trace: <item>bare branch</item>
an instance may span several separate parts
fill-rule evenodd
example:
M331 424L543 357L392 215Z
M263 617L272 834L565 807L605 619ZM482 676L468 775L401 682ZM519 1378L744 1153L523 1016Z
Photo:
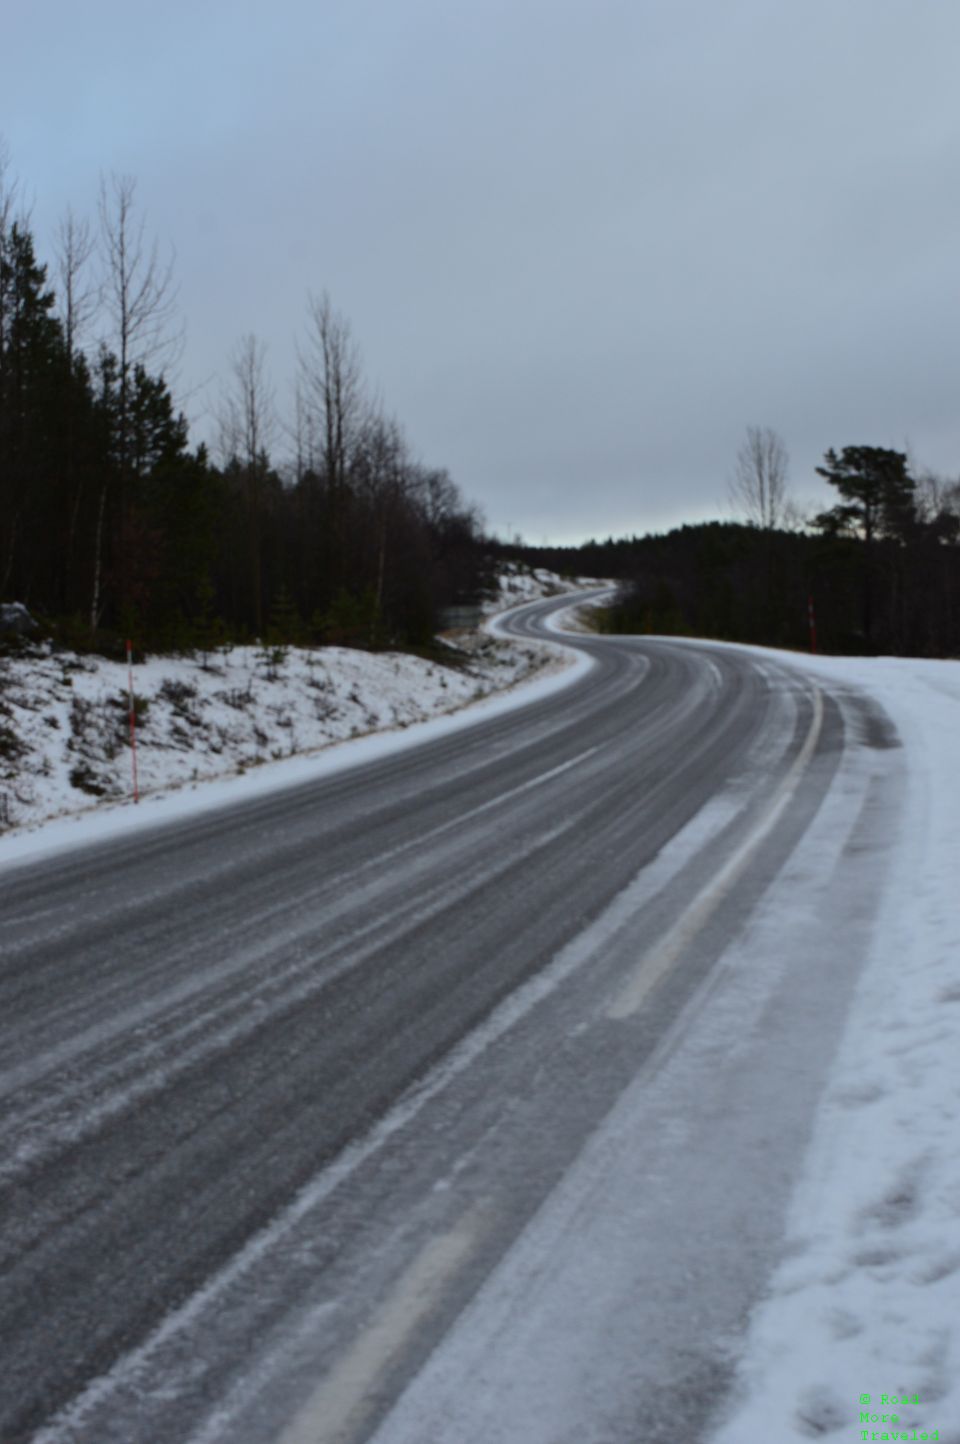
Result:
M300 386L307 428L315 439L321 469L328 484L339 489L346 485L350 455L357 441L364 421L366 409L362 386L359 353L351 336L348 322L333 309L327 292L320 297L310 296L308 330L304 348L298 352Z
M183 344L182 328L176 327L177 292L173 281L175 256L172 250L166 263L161 262L156 241L147 246L144 219L135 213L135 181L131 176L112 174L109 183L101 177L99 201L100 246L105 272L101 297L112 325L108 344L112 344L120 363L121 385L133 365L140 364L147 369L163 369L177 361Z
M216 411L218 426L218 450L224 466L235 460L248 469L254 469L267 458L276 428L276 415L273 389L266 370L266 345L253 334L246 334L236 344L231 357L229 382L223 391Z
M738 451L734 476L729 484L730 499L735 508L745 516L748 523L764 530L775 530L784 520L787 504L786 486L788 467L788 453L782 438L770 427L748 426L745 440Z
M0 134L0 244L7 235L14 224L19 224L23 230L29 229L32 208L25 203L20 179L10 174L10 153L8 145L4 137Z
M247 541L250 569L250 593L253 619L258 637L262 635L264 615L263 595L262 536L264 494L269 468L269 448L277 425L273 389L266 373L266 347L254 334L246 334L236 344L231 357L229 380L222 391L217 413L219 428L218 446L224 466L237 465L246 514Z
M18 218L17 211L19 200L19 182L8 175L10 163L9 150L6 141L0 135L0 263L6 258L10 233ZM7 336L9 291L4 278L4 269L0 265L0 372L2 374Z
M5 236L12 222L18 189L18 182L14 179L8 179L7 175L10 164L9 148L4 138L0 135L0 238Z
M86 270L96 244L88 219L74 216L72 208L68 208L58 226L55 243L55 252L59 285L59 309L70 361L89 323L98 298L98 287L86 279Z

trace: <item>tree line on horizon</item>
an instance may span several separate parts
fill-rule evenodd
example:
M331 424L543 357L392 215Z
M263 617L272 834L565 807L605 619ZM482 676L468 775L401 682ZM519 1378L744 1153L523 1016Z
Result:
M131 178L114 175L101 182L96 228L68 213L59 226L52 266L38 259L30 222L0 148L0 601L22 601L60 641L110 652L130 636L142 650L181 650L233 640L429 646L446 607L475 603L489 587L496 559L520 560L567 574L615 578L621 586L602 619L610 631L697 635L791 647L809 647L811 612L824 651L960 656L960 483L913 475L906 454L868 445L827 451L820 473L839 495L835 506L805 519L788 502L786 447L770 427L749 427L730 488L742 521L684 526L662 535L592 541L577 548L509 545L489 538L446 471L416 462L400 427L369 396L350 326L324 295L308 297L287 424L281 421L261 340L246 334L233 348L216 407L217 453L191 441L168 378L179 348L172 266L148 239Z
M39 260L28 216L0 153L0 601L21 601L59 640L110 652L129 636L145 650L174 650L247 639L414 646L431 643L442 607L475 601L485 582L486 551L480 519L445 471L415 461L400 425L370 399L349 325L325 295L308 299L291 423L283 426L270 381L263 343L248 334L234 348L216 407L216 459L204 443L193 448L168 378L180 345L171 265L147 235L131 178L113 175L101 183L96 228L68 213L60 226L53 265Z
M749 427L730 488L732 501L745 520L684 525L661 535L590 541L579 547L537 547L497 544L501 556L569 574L609 578L619 583L614 601L600 612L600 625L612 632L694 636L836 653L960 657L960 482L946 482L929 472L913 476L907 454L881 447L857 445L827 451L818 472L838 494L835 505L805 519L790 502L786 487L787 453L781 438L768 427Z

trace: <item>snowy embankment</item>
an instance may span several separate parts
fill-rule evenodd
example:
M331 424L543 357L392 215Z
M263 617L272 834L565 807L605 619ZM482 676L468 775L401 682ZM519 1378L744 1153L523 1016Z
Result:
M906 807L895 862L841 1045L824 1097L788 1223L787 1256L752 1318L731 1414L711 1444L743 1444L756 1440L938 1439L941 1444L960 1444L960 664L906 659L810 658L773 654L833 683L861 687L885 707L901 735L906 776Z
M449 637L449 665L404 653L374 653L338 647L273 649L235 646L207 656L153 656L133 666L138 784L141 797L150 804L178 789L198 790L213 806L240 793L217 784L257 770L261 787L310 779L302 765L331 744L402 729L448 714L569 662L557 649L471 631ZM5 833L0 854L10 856L10 845L36 825L130 802L133 788L127 666L39 644L0 658L0 833ZM500 595L483 609L490 615L523 601L575 590L575 585L550 574L507 566L500 577ZM140 811L154 819L161 814L155 805Z
M704 1059L743 1048L750 1030L770 1030L766 976L803 966L810 898L790 896L812 872L809 848L843 843L852 824L840 784L767 902L778 911L747 919L707 1006L691 1015L688 1036L672 1042L660 1073L638 1076L379 1429L376 1444L453 1439L488 1444L568 1444L587 1438L642 1444L645 1418L656 1417L662 1439L692 1389L706 1390L720 1412L702 1444L908 1439L960 1444L960 905L960 663L904 659L807 658L758 648L757 654L824 679L834 694L860 688L884 706L900 734L903 793L895 850L863 966L798 1168L780 1259L743 1328L723 1332L701 1358L702 1321L718 1315L715 1292L737 1277L729 1256L752 1254L751 1209L716 1214L715 1274L691 1244L689 1270L683 1267L697 1169L711 1170L710 1148L682 1156L704 1103ZM760 1144L736 1153L741 1130L729 1130L733 1155L717 1167L745 1170L762 1218L766 1168L777 1191L777 1076L759 1075L750 1103L760 1121ZM607 1425L645 1370L648 1331L673 1331L674 1365L645 1394L635 1431ZM803 1007L782 1023L814 1055L821 1018ZM656 1193L672 1227L664 1276L644 1234L660 1224ZM849 767L886 773L886 762L853 739ZM662 1301L675 1292L690 1316L684 1332Z

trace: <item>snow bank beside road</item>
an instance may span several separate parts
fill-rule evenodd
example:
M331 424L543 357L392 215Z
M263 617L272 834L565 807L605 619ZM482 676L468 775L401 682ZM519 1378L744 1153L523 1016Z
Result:
M781 1153L795 1093L825 1028L816 981L834 969L831 947L846 899L855 917L857 897L820 889L813 858L828 868L848 844L870 857L868 829L855 827L842 786L830 794L794 855L716 971L718 984L682 1039L669 1039L662 1072L638 1077L384 1420L376 1444L514 1444L569 1444L585 1439L641 1444L644 1439L696 1438L707 1444L910 1438L960 1444L960 919L956 880L960 848L960 665L948 662L813 658L755 648L757 655L824 678L834 696L856 687L882 703L900 732L904 800L892 868L879 914L864 920L866 957L833 1060L811 1077L824 1083L809 1136L806 1111L796 1172ZM782 1257L744 1331L723 1300L757 1249L756 1226L785 1172L796 1178ZM849 773L885 773L888 755L870 749L896 743L876 730L852 740ZM725 1408L708 1433L683 1431L687 1403ZM777 975L798 977L798 1007L767 1011ZM742 1094L732 1090L724 1066L746 1055ZM746 1203L726 1182L736 1172L747 1179ZM810 915L819 897L833 902L820 917ZM664 1364L655 1357L659 1339L667 1339ZM891 1406L883 1397L919 1401Z
M403 653L368 653L345 648L293 649L272 669L261 649L236 647L206 670L195 657L155 658L134 667L134 693L146 703L138 728L138 762L143 805L132 808L126 665L40 648L32 656L0 658L0 863L20 861L55 849L95 843L145 825L174 820L288 786L296 786L460 728L571 684L589 667L589 660L540 643L509 640L490 623L498 641L482 633L460 633L450 645L460 652L458 665L445 666ZM574 589L547 573L533 597ZM517 601L513 586L502 589L504 604Z
M523 564L508 562L501 565L498 572L498 596L485 604L483 610L488 615L527 602L579 591L603 584L589 578L564 578L544 568L530 568Z
M367 733L406 726L458 707L532 674L543 662L543 651L532 646L474 638L468 652L457 652L459 665L446 666L402 653L373 654L345 648L289 649L273 663L262 649L241 646L213 658L206 669L193 657L154 657L133 668L138 715L137 754L140 788L144 795L246 769ZM30 656L0 661L0 717L7 739L7 757L0 786L8 825L24 824L131 795L131 772L126 665L43 649Z
M788 1224L788 1256L771 1281L769 1297L754 1313L737 1385L735 1411L711 1444L739 1444L762 1439L789 1441L939 1437L940 1444L960 1442L960 843L960 662L905 659L809 658L775 652L778 659L840 686L852 684L879 700L893 720L905 749L907 796L905 822L869 962L862 976L819 1116ZM882 1396L920 1400L892 1406Z

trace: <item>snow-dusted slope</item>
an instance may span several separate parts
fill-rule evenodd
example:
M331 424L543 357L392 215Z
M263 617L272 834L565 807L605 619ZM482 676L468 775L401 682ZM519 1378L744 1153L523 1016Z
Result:
M899 735L853 741L854 768L884 768L876 747L901 746L904 804L881 907L870 926L867 955L819 1105L790 1206L781 1260L744 1329L716 1337L717 1352L729 1360L733 1389L720 1369L707 1401L722 1411L702 1444L915 1439L960 1444L960 787L960 663L906 659L809 658L750 648L829 682L833 693L856 687L884 705ZM704 1388L697 1334L729 1272L723 1261L748 1256L755 1245L747 1212L738 1230L711 1216L717 1270L682 1267L691 1195L710 1190L710 1152L690 1151L683 1118L672 1123L661 1107L660 1081L640 1075L375 1435L377 1444L453 1439L488 1444L569 1444L586 1438L629 1444L666 1436L695 1389ZM724 959L719 975L737 983L733 1008L719 990L691 1021L691 1038L672 1044L665 1072L672 1106L688 1107L687 1120L713 1107L702 1066L718 1071L711 1047L725 1053L745 1035L770 1033L770 1016L752 1017L749 1004L766 974L830 963L831 923L812 933L805 884L813 872L812 848L843 843L851 823L840 795L822 809L817 825ZM665 1295L679 1294L691 1314L689 1331L674 1338L676 1366L646 1392L634 1433L605 1427L647 1368L637 1341L671 1327L659 1304ZM761 1199L777 1160L779 1104L759 1089L749 1105L769 1129L763 1144L738 1159ZM673 1213L677 1260L649 1259L645 1226L661 1195ZM827 1020L807 1007L781 1020L783 1030L812 1054ZM672 1193L667 1154L708 1172L686 1192ZM870 867L869 828L857 845ZM812 935L828 957L809 958ZM700 1086L684 1099L686 1075Z
M508 607L545 597L556 596L603 584L589 578L566 579L546 569L529 567L520 563L509 562L501 565L498 574L498 596L490 601L483 609L490 614Z
M833 681L854 684L879 700L895 722L904 751L907 788L905 821L881 913L875 920L871 957L858 989L790 1214L787 1257L752 1321L730 1418L712 1444L739 1444L755 1440L939 1439L940 1444L960 1442L960 814L960 662L905 659L797 658L782 652L780 658Z
M402 653L372 653L348 648L289 648L272 655L264 648L239 646L204 657L154 657L133 666L137 715L136 746L139 789L142 797L233 774L366 734L400 728L453 711L558 663L557 654L543 647L471 632L451 638L450 666ZM40 645L17 655L0 656L0 833L131 797L133 789L127 666ZM487 609L491 615L519 602L575 589L550 572L533 573L510 563L502 572L499 596Z

